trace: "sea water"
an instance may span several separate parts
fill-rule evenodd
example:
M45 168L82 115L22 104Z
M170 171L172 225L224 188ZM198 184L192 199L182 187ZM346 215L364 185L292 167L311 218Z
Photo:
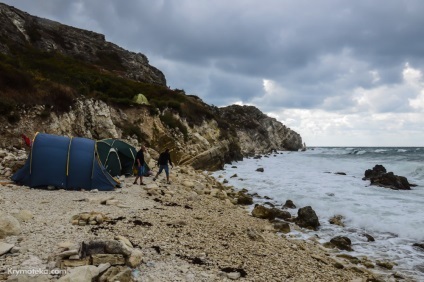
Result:
M366 256L372 261L389 261L397 264L393 270L420 281L424 281L424 250L411 245L424 242L424 148L340 148L320 147L322 148L311 148L303 152L277 152L258 159L251 158L225 166L225 170L215 172L214 176L221 180L226 179L237 189L245 188L251 193L257 193L263 197L253 199L256 203L269 202L279 207L288 199L292 200L298 208L310 206L315 210L321 225L318 231L291 231L290 237L305 239L315 235L321 243L327 242L335 236L346 236L351 239L354 252L345 252L350 255L359 257ZM409 182L418 185L410 190L396 190L370 185L370 180L363 180L365 169L371 169L377 164L383 165L387 171L391 171L396 175L405 176ZM329 224L328 220L335 215L343 215L345 227ZM375 242L369 242L363 234L369 234L375 238ZM297 209L291 209L292 215L297 215ZM255 170L260 167L264 168L263 173Z

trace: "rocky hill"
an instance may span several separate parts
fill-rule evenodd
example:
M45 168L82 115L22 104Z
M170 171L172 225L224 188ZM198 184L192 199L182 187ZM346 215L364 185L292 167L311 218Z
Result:
M18 46L22 48L30 46L39 50L50 52L58 52L64 55L73 57L85 61L89 62L99 67L101 70L111 72L115 75L139 81L161 85L166 85L165 77L162 72L150 65L146 56L140 53L130 52L112 43L106 41L104 35L93 32L64 25L54 21L33 16L7 5L0 3L0 24L2 27L0 30L0 52L9 55L13 54L12 46Z
M158 152L167 147L172 149L171 154L176 164L189 164L198 169L219 169L226 163L252 154L267 153L273 150L299 150L302 146L301 136L274 119L266 116L254 107L232 106L221 108L208 105L195 95L186 95L183 90L167 88L164 74L149 64L145 55L133 53L105 40L103 35L32 16L7 5L0 4L0 109L0 147L22 147L21 133L31 137L37 132L93 138L121 138L134 145L147 144L151 158L157 157ZM137 93L143 93L150 102L146 105L135 104L132 99Z

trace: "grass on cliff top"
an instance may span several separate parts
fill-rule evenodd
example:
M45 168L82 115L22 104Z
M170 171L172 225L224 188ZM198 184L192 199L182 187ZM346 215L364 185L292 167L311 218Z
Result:
M19 105L30 105L42 104L53 106L54 111L63 112L68 111L74 100L81 96L96 98L122 107L135 106L132 101L135 94L142 93L148 98L154 114L156 107L160 110L171 109L187 119L190 124L199 124L204 119L216 118L211 107L192 97L185 95L184 91L176 89L172 90L164 86L145 83L123 78L100 67L72 57L65 56L57 52L45 52L29 47L9 48L14 53L10 56L0 54L0 115L8 115ZM111 58L101 57L106 60L105 64L110 63Z

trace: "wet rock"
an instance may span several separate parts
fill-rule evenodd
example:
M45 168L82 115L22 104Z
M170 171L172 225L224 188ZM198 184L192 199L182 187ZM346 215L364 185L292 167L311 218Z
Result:
M393 268L396 264L394 262L386 261L382 261L378 260L377 259L376 264L379 266L390 270L393 269Z
M298 216L295 220L295 222L298 226L314 230L317 230L320 225L318 218L315 212L310 205L302 208L301 207L298 211Z
M253 197L247 194L240 192L238 194L237 200L237 204L242 205L249 205L253 204Z
M296 205L294 204L292 200L286 200L285 205L284 203L283 208L291 209L295 209L296 207Z
M365 180L370 179L370 184L378 186L392 189L397 190L411 190L411 185L408 181L406 177L396 175L392 172L386 173L386 169L381 165L377 165L371 170L369 169L365 171L365 177L362 179Z
M267 219L271 220L275 219L275 213L272 209L264 207L265 206L259 205L257 204L252 211L252 216L255 217L263 219Z
M257 168L256 171L260 172L264 172L264 168Z
M351 247L351 241L348 237L340 236L336 236L330 240L330 243L336 246L337 248L342 250L353 251L353 250Z
M413 246L420 248L423 252L424 250L424 243L414 243Z
M286 219L291 218L291 216L290 212L278 209L279 208L272 208L271 211L275 214L275 218L282 219Z
M365 233L363 234L362 235L367 238L368 242L374 242L375 241L374 237L368 234Z
M343 222L344 217L341 215L337 215L333 216L333 217L329 219L329 223L332 224L337 225L343 227L345 226Z
M387 172L384 166L382 165L378 165L378 164L374 166L373 169L367 169L364 174L365 174L363 180L371 179L372 178L377 177Z

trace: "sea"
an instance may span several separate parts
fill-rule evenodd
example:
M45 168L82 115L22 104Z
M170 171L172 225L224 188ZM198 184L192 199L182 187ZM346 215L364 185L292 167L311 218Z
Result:
M345 236L352 240L352 252L340 251L359 258L366 257L373 262L380 261L388 261L396 264L390 273L396 272L402 276L418 281L424 281L424 249L412 245L416 243L424 243L424 147L313 147L305 151L293 152L282 151L264 155L259 159L251 158L225 165L224 170L214 172L214 177L221 181L229 181L224 185L232 185L236 190L247 189L250 194L256 193L260 196L254 198L255 204L268 202L280 208L289 199L293 201L297 208L311 206L318 216L321 225L318 231L309 231L305 229L299 231L293 230L286 236L295 239L306 239L314 237L322 244L337 236ZM397 175L405 176L411 184L418 185L410 190L396 190L370 185L370 180L362 180L365 170L371 169L378 164ZM336 215L343 215L345 227L330 224L329 219ZM372 271L389 274L384 268L377 266ZM364 234L374 236L375 242L369 242ZM297 216L297 209L288 209L293 216ZM256 171L257 168L264 168L263 172Z

